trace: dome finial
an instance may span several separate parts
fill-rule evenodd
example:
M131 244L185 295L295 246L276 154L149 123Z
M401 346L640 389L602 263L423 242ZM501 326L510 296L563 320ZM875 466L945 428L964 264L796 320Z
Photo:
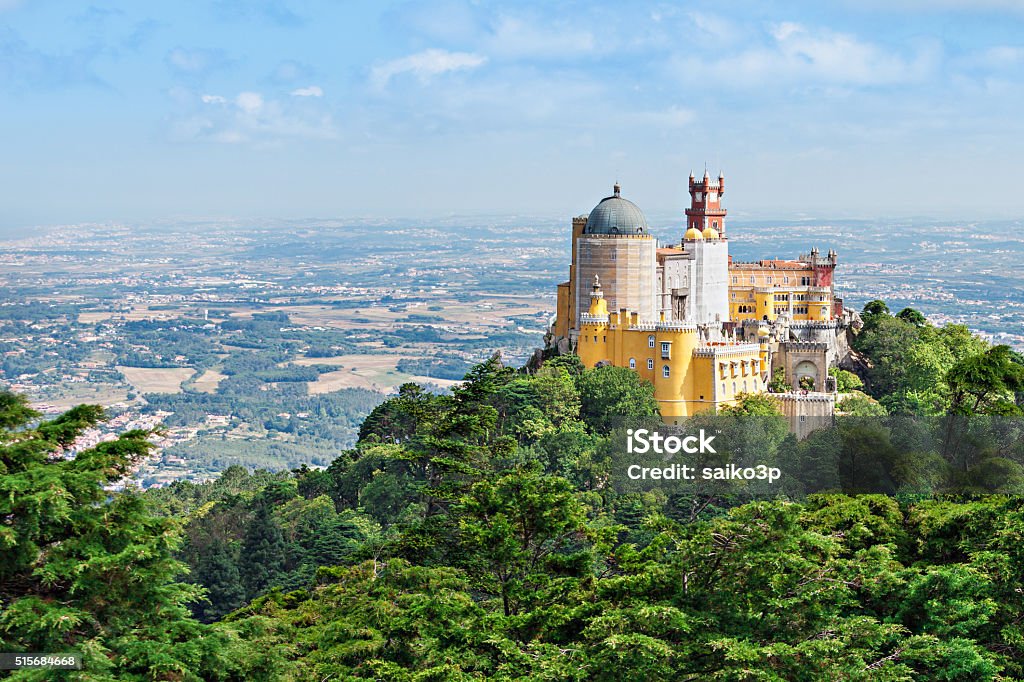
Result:
M621 187L618 181L617 180L613 186L613 195L616 197L620 197L621 191Z

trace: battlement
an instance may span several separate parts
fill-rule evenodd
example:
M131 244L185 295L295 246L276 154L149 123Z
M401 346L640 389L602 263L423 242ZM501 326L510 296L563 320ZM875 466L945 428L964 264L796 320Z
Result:
M584 234L580 236L580 239L592 239L596 240L613 239L646 239L650 240L655 238L651 234L647 233L602 233L598 234Z
M704 177L698 180L691 172L689 179L689 188L691 192L712 190L720 193L724 193L724 175L720 173L717 179L711 177L706 171Z
M803 329L835 329L839 327L839 323L838 320L826 321L816 321L802 320L800 321L793 321L789 323L790 328Z
M608 325L609 321L608 316L602 316L592 315L588 313L580 313L580 324Z
M803 393L799 392L791 392L787 393L770 393L772 397L783 402L818 403L834 403L835 399L835 395L830 393L814 392Z
M754 343L742 343L738 344L721 344L715 345L713 344L703 345L693 350L693 357L706 357L711 358L722 357L726 357L734 355L748 355L754 353L758 353L760 349L759 345Z
M695 324L679 322L639 322L626 328L629 331L662 331L685 332L691 332L696 333L698 328Z
M825 352L828 348L828 344L822 342L800 341L785 341L780 343L780 346L788 352Z

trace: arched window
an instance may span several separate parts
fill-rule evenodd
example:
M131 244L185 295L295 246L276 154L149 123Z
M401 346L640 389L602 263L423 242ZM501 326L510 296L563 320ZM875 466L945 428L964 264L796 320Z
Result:
M670 366L668 365L664 365L663 368L663 377L665 378L669 378L671 373Z
M632 369L636 369L636 362L635 358L630 358L629 361L629 368Z
M648 358L647 363L647 369L649 370L653 370L654 368L654 361L652 358Z
M732 383L732 390L733 394L736 394L737 392L737 385L735 381L733 382Z
M655 346L655 336L653 335L649 335L648 338L648 342L649 348L654 348Z

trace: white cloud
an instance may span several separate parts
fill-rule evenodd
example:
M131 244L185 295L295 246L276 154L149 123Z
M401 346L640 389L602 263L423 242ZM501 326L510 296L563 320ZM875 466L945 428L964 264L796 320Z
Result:
M509 57L558 57L591 52L595 49L596 41L594 36L591 32L568 26L559 26L545 27L542 21L531 18L523 19L506 16L500 16L496 21L491 39L487 41L486 49L488 53Z
M736 38L738 34L738 30L732 23L721 17L703 12L691 12L689 16L695 26L708 37L718 41L733 42Z
M290 94L297 97L322 97L324 94L323 88L315 85L292 90Z
M258 112L264 107L264 101L261 93L249 92L242 92L236 97L235 102L239 109L246 113L253 114Z
M180 139L199 140L203 139L232 144L247 143L274 143L289 139L335 139L339 135L329 112L319 105L298 103L294 98L268 99L260 92L244 91L231 98L212 94L192 95L193 106L197 99L203 106L188 112L172 122L171 128L174 136ZM183 101L180 91L174 98Z
M751 48L714 62L704 62L695 58L677 60L676 65L684 78L713 78L716 84L723 86L777 87L782 85L868 86L902 84L924 80L938 68L938 55L935 49L921 49L909 58L875 44L863 41L852 35L823 29L811 29L795 22L784 22L770 27L768 46Z
M393 77L408 73L414 75L422 82L426 82L435 76L450 72L478 68L486 62L487 58L479 54L463 52L451 52L439 49L428 49L421 52L376 65L371 72L371 79L377 87L384 88Z

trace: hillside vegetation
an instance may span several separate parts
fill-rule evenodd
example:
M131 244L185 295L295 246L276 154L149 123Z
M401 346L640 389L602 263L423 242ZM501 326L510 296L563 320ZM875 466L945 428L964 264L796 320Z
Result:
M622 492L610 484L620 419L656 417L652 389L626 368L584 370L574 357L560 357L530 375L504 367L495 359L473 368L452 395L434 395L408 384L364 420L356 447L340 454L328 467L275 474L232 468L208 485L184 483L142 494L106 492L148 448L145 432L132 432L69 460L50 456L103 414L85 406L40 423L19 397L4 393L0 405L0 646L5 651L80 651L86 662L76 679L105 680L415 680L528 679L569 680L972 680L1024 678L1024 499L1014 495L935 495L901 489L891 496L822 494L753 499L743 490L713 496L661 490ZM879 311L856 341L868 363L860 409L1011 417L1021 414L1024 366L1019 356L945 328ZM913 384L916 369L895 356L898 335L932 363L930 385ZM756 445L773 444L769 457L785 458L802 444L769 427ZM754 396L730 412L776 419L771 401ZM894 433L871 430L864 449L894 448ZM1017 458L997 445L977 465ZM13 679L54 679L54 672L20 671Z

